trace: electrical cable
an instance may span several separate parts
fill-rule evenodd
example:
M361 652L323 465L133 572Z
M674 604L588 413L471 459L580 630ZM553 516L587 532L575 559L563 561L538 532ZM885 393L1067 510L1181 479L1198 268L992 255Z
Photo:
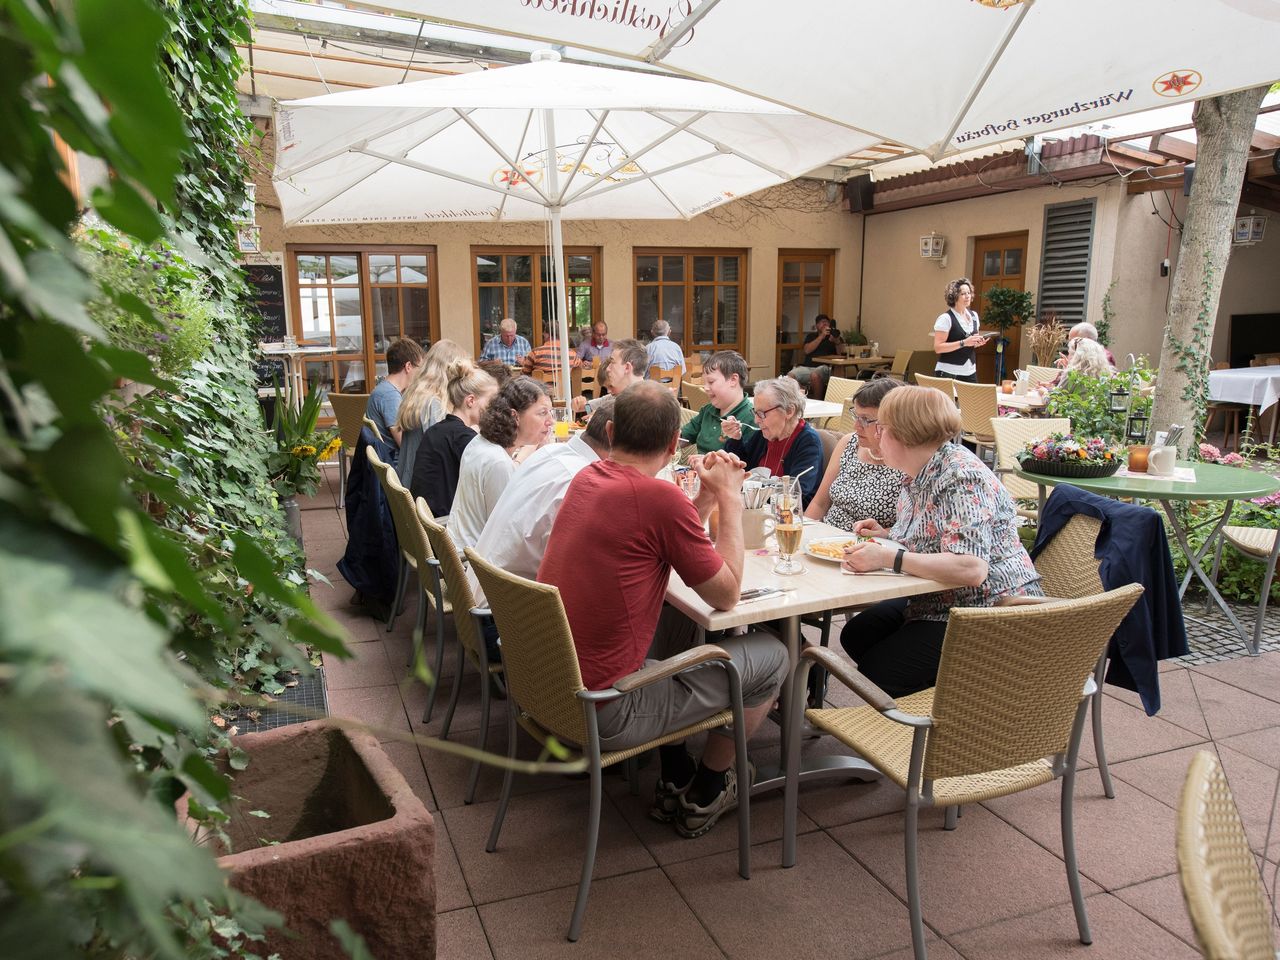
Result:
M425 26L425 20L420 20L417 34L415 38L414 45L410 52L410 56L405 65L404 71L398 85L404 84L411 68L414 64L414 57Z

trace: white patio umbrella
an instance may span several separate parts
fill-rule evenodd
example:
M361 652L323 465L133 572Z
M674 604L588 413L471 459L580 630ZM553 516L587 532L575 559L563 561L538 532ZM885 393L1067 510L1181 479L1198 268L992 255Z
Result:
M364 5L431 21L544 40L655 63L682 74L707 79L913 147L935 158L961 150L1268 83L1280 77L1280 1L1272 0L812 0L781 6L773 0L698 0L658 5L625 0L378 0Z
M550 220L555 304L564 385L568 384L569 355L563 272L562 218L589 219L688 218L768 186L784 183L874 141L862 133L712 84L684 79L562 63L553 51L539 51L531 64L282 103L276 110L277 153L274 176L286 225L383 221Z

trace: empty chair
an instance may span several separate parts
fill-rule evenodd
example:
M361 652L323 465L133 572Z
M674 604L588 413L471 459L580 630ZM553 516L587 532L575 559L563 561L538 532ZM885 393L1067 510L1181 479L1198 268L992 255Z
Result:
M1025 368L1028 375L1028 386L1033 388L1046 385L1053 381L1062 371L1058 367L1029 365Z
M523 579L496 568L469 548L465 553L488 601L502 640L502 654L508 697L508 751L513 759L516 754L518 724L543 745L552 737L587 761L590 787L586 850L568 940L578 940L586 909L597 844L602 801L602 768L627 760L662 744L680 742L697 732L731 724L735 731L737 775L740 783L750 783L740 678L726 651L712 644L702 644L668 660L652 663L623 678L606 690L588 691L583 685L573 638L557 588ZM676 674L699 669L727 669L732 706L702 721L626 750L602 753L596 717L597 705ZM739 874L746 880L750 874L749 791L743 790L739 800ZM513 771L507 770L486 851L495 851L511 793Z
M989 384L976 384L953 380L955 395L960 410L964 439L975 445L977 455L982 459L984 450L992 448L994 444L994 436L991 431L991 419L999 416L997 397L997 386Z
M915 382L917 386L927 387L939 390L951 397L954 401L955 397L954 385L956 382L954 379L945 377L936 377L918 373L915 376Z
M699 384L693 383L686 380L681 385L683 397L689 409L696 413L711 401L704 388Z
M827 402L839 403L843 404L857 393L866 381L832 376L828 379L824 399Z
M345 503L345 491L349 457L354 451L364 420L369 394L347 394L330 392L327 399L332 407L342 443L339 449L339 472L340 486L338 507L343 507Z
M1224 527L1216 548L1211 577L1216 584L1220 566L1224 542L1245 556L1265 564L1266 568L1260 593L1252 640L1248 645L1249 654L1258 655L1265 615L1280 550L1280 537L1277 530L1271 529L1229 525Z
M1011 471L1018 466L1018 456L1031 440L1048 436L1055 433L1071 433L1071 422L1069 418L1045 418L1039 419L991 417L990 424L995 450L995 471L1015 501L1031 501L1038 504L1039 494L1039 485L1017 476ZM1017 509L1020 515L1033 519L1038 516L1038 508L1019 505ZM1051 489L1052 484L1045 484L1046 488Z
M1073 787L1085 714L1094 685L1091 673L1112 634L1142 592L1142 587L1134 583L1097 596L1022 606L954 609L948 623L936 686L895 701L834 652L815 646L802 650L792 689L804 690L810 666L816 661L869 705L805 711L803 698L793 696L784 814L783 867L795 863L802 718L845 743L905 791L905 848L907 893L915 960L927 960L920 891L917 835L920 806L950 807L1008 795L1061 779L1062 848L1080 942L1087 944L1092 940L1078 874L1074 840Z
M877 372L876 376L889 376L899 380L906 380L907 371L913 356L916 351L899 349L895 353L891 367L887 372L883 371Z
M701 381L703 377L703 363L701 354L695 354L685 357L685 370L683 374L683 379L694 381Z
M679 396L681 381L684 372L679 366L668 368L664 368L657 365L652 365L648 368L647 379L659 382L671 389L673 393Z
M1224 448L1236 449L1239 445L1240 435L1240 418L1242 413L1247 414L1250 408L1246 404L1212 400L1207 403L1204 431L1206 438L1211 431L1214 420L1218 415L1222 416L1224 437L1223 442ZM1213 370L1230 369L1230 363L1223 361L1213 364Z
M1204 956L1210 960L1274 960L1277 952L1272 925L1272 912L1256 859L1251 849L1229 785L1218 758L1203 749L1192 758L1180 799L1177 815L1176 846L1179 876L1190 920Z

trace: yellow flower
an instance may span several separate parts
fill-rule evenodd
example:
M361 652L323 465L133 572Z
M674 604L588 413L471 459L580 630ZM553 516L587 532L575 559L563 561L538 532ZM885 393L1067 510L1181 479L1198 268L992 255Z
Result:
M324 448L318 459L324 460L328 459L338 452L342 445L341 437L334 437Z
M1087 451L1082 448L1078 450L1078 454L1080 459L1087 459Z
M306 444L302 444L291 448L290 453L295 456L300 457L313 457L316 453L316 448L312 445Z

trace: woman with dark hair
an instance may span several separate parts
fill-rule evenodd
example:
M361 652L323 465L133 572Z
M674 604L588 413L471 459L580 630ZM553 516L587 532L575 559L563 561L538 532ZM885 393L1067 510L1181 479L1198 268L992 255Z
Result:
M515 470L514 454L521 446L546 444L554 426L551 401L544 385L526 376L519 376L505 383L486 407L479 421L479 437L467 447L462 456L456 492L447 527L459 551L475 545L493 509Z
M962 277L948 283L943 294L949 309L938 317L933 328L934 348L937 358L934 375L970 382L977 382L975 349L986 342L986 338L979 334L979 315L969 308L974 299L974 288L970 279Z

